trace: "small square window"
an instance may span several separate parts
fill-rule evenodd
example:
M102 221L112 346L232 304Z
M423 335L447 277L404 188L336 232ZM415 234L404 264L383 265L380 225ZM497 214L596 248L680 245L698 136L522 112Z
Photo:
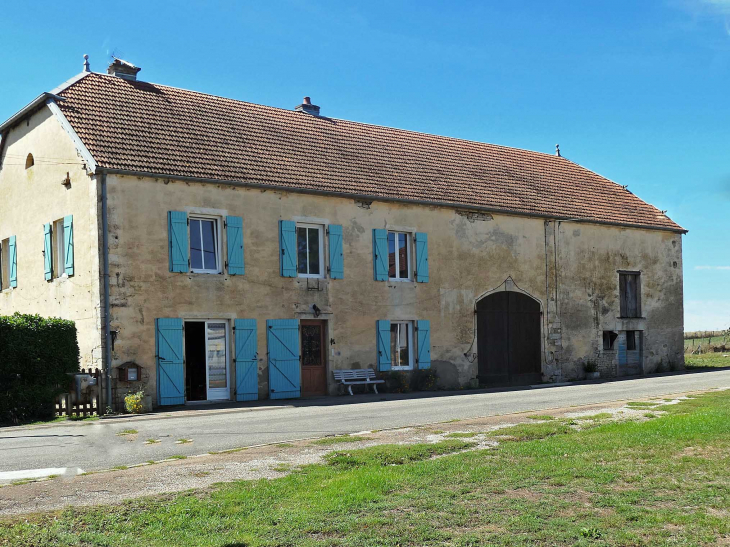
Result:
M390 280L403 281L411 280L411 233L388 231L388 237L389 267L389 276Z
M405 370L413 368L413 323L409 321L400 322L391 322L391 363L391 369L396 370Z
M614 350L614 343L617 337L618 337L618 333L611 331L603 331L603 350Z
M219 219L210 217L199 217L191 216L189 224L190 236L190 268L192 273L220 273L220 252Z
M324 277L324 258L323 227L318 225L306 224L297 224L297 271L299 277L320 278Z

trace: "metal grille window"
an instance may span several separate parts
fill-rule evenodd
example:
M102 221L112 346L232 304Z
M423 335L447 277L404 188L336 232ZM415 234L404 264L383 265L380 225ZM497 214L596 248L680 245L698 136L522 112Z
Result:
M413 365L413 326L412 322L391 322L390 328L391 338L391 370L399 370L411 369Z
M401 232L394 232L388 231L388 244L389 260L388 264L389 270L389 278L392 280L411 280L411 238L410 234Z
M297 272L299 277L324 277L324 258L323 231L322 226L303 224L297 224Z
M201 273L220 273L220 257L218 220L214 218L201 218L191 217L189 222L190 230L190 267L192 272Z
M639 272L619 272L620 308L620 313L621 317L633 318L637 317L641 317L641 281Z

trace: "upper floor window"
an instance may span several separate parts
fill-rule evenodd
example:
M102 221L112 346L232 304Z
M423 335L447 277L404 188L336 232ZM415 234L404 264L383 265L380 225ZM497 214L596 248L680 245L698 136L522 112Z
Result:
M198 273L221 273L219 225L219 220L214 217L200 217L191 215L189 220L190 240L190 266L191 272Z
M299 277L306 277L319 278L324 277L324 256L323 233L323 227L318 225L297 223L296 227L297 245L297 273Z
M58 278L65 274L65 260L66 254L64 232L64 219L62 218L53 222L52 231L52 258L53 262L52 267L52 274L53 278Z
M0 244L0 290L3 290L9 287L9 239L4 239Z
M27 169L33 166L34 164L34 158L32 154L30 153L26 156L25 169Z
M640 272L619 272L620 311L620 317L633 318L641 317L641 297Z
M411 234L402 232L388 231L388 265L389 271L388 275L391 280L405 281L411 279Z

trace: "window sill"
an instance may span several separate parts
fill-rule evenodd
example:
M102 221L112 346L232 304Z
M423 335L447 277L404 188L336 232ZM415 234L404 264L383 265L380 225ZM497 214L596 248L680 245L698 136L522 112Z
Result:
M321 275L302 274L298 274L296 278L303 279L325 279L325 276Z

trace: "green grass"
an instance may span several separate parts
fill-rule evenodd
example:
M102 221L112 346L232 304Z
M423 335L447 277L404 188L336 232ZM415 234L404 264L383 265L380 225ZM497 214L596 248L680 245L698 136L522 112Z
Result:
M470 438L478 435L480 433L476 432L455 432L444 435L447 438Z
M173 459L178 460L187 459L187 456L183 455L174 455L170 456L166 459Z
M697 355L685 355L685 366L687 369L706 368L717 368L730 367L730 357L723 357L723 355L730 355L730 352L720 353L716 353L708 353Z
M121 436L132 435L136 434L139 432L135 429L124 429L116 434L117 436Z
M526 441L546 438L554 435L567 434L573 430L565 421L557 421L522 424L499 429L489 432L489 435L497 437L504 437L508 440L515 441Z
M723 390L661 408L666 413L652 420L590 423L580 432L558 421L525 424L495 433L510 433L512 440L493 449L465 450L467 443L454 439L431 445L387 445L334 453L325 464L302 467L279 479L219 484L213 489L128 501L120 505L65 509L59 512L11 518L0 524L0 545L89 546L133 545L160 546L391 546L451 545L460 547L489 545L532 546L714 546L730 535L730 391Z
M573 419L578 420L584 420L597 422L598 421L605 420L611 418L613 414L606 412L602 412L604 413L599 413L592 415L580 416Z
M626 403L626 407L634 409L652 409L656 407L659 403L655 402L645 401L634 401Z
M550 421L555 419L555 417L548 415L531 415L533 416L528 416L528 418L533 420L540 421Z
M327 446L331 445L345 443L350 443L366 441L373 440L369 437L348 435L342 435L326 437L312 441L308 444L315 445Z

